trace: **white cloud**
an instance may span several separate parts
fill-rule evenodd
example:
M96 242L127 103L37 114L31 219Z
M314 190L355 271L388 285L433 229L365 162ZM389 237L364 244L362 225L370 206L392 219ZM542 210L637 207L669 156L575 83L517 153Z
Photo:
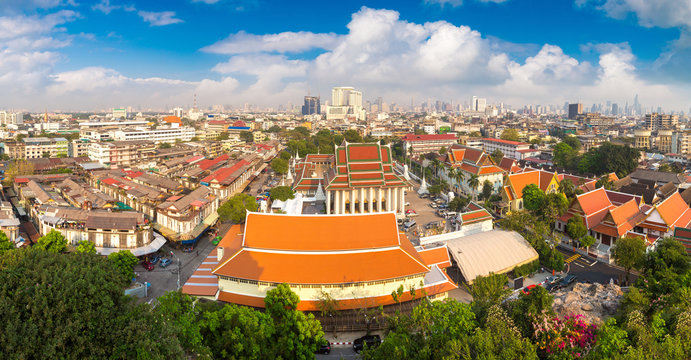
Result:
M108 14L112 11L120 8L122 6L116 5L112 5L110 4L110 0L100 0L102 1L92 6L92 10L96 11L100 11L107 15Z
M219 2L221 0L192 0L192 2L200 2L208 4L214 4Z
M631 13L635 14L640 25L647 27L676 27L680 26L687 27L691 26L691 1L684 0L607 0L603 2L600 0L598 8L606 12L609 16L617 19L621 19ZM579 0L581 7L590 1Z
M181 19L175 18L175 12L171 11L156 12L142 11L138 11L138 15L152 26L162 26L184 22Z
M337 35L332 33L326 34L317 34L310 32L285 32L276 34L256 35L242 31L231 35L225 39L203 48L202 51L220 54L237 54L261 52L276 52L280 53L301 52L315 48L326 49L331 49L336 45L339 39Z

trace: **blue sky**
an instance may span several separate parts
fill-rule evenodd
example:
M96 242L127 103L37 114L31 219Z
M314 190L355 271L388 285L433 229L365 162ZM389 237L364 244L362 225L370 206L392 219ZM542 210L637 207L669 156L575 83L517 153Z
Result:
M672 0L442 0L350 2L241 0L97 1L75 0L3 0L0 4L0 108L87 110L129 105L144 109L157 109L188 104L197 92L201 106L221 105L239 107L246 103L265 105L297 103L309 92L327 98L331 86L348 85L362 89L367 100L382 96L386 101L408 103L413 96L416 102L429 98L463 103L473 95L486 96L490 102L503 102L517 106L527 104L561 104L565 101L602 102L609 100L623 104L637 93L645 105L688 111L691 45L688 29L691 24L691 1Z

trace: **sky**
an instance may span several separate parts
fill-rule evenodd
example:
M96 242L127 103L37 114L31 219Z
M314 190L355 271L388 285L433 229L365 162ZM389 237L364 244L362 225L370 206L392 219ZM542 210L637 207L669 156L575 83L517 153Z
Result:
M0 0L0 109L66 111L104 110L127 105L139 110L166 110L176 106L191 106L196 93L198 106L242 107L245 103L261 106L300 104L305 95L319 95L327 101L333 86L352 86L362 91L365 101L382 97L385 102L409 105L430 99L463 104L473 96L486 97L488 102L512 105L615 102L622 106L637 94L644 105L688 112L691 104L691 0L464 0L348 1L198 0Z

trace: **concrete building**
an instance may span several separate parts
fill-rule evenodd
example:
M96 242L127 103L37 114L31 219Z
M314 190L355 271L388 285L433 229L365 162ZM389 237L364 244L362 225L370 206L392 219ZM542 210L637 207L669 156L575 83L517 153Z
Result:
M114 131L112 136L114 140L121 141L148 140L158 143L163 142L173 143L177 141L190 141L196 134L194 127L181 127L161 127L154 129L140 127L136 128L128 128Z
M573 120L577 119L577 115L583 113L583 104L579 103L575 103L577 104L569 104L568 107L568 118Z
M657 133L657 141L656 146L659 151L665 154L672 152L672 140L673 130L669 129L660 129Z
M14 112L0 111L0 125L14 125L23 124L23 113L19 112Z
M524 153L528 152L528 153L532 152L530 148L531 144L527 143L499 139L493 138L483 138L482 141L482 148L486 153L491 154L496 150L500 150L504 155L506 157L518 160L521 160L529 156L524 156Z
M403 142L403 149L406 157L423 155L431 152L438 153L439 150L443 148L447 150L457 143L458 137L454 134L426 134L424 135L408 134L402 138Z
M327 106L326 113L327 120L344 120L350 118L357 120L365 119L365 109L363 108L362 97L362 92L358 91L351 87L334 87L332 90L332 102Z
M213 194L212 190L205 186L201 186L185 196L178 195L169 197L166 201L160 204L156 208L156 223L155 228L165 236L168 240L183 244L194 244L208 228L215 223L218 218L217 210L219 206L219 198Z
M113 168L128 167L132 166L137 163L148 159L152 156L156 149L155 143L145 140L138 141L122 141L100 142L91 142L88 146L88 157L93 160L98 162L107 167Z
M126 119L128 114L127 113L127 109L123 108L114 108L112 111L112 115L113 119Z
M652 148L650 139L652 134L651 130L645 130L639 129L634 131L634 147L642 149L650 149Z
M304 104L302 107L302 115L309 115L320 114L321 110L320 97L310 96L304 96Z
M46 157L52 158L68 156L68 140L64 138L54 138L37 137L33 138L25 138L20 141L9 141L5 142L5 146L7 153L11 158L20 159L30 159Z
M678 115L663 114L655 113L645 115L645 122L644 127L649 130L670 129L676 128L678 124Z

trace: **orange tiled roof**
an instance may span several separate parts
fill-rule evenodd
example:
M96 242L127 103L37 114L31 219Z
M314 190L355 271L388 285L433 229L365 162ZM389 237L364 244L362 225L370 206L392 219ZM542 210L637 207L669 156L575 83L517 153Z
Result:
M429 270L426 265L414 259L399 247L380 249L358 252L314 252L274 251L270 252L244 248L237 252L215 270L214 274L244 279L276 283L307 284L333 284L357 282L367 282L390 279L427 273Z
M609 208L612 204L608 198L604 188L598 188L598 189L585 193L577 195L577 200L581 208L587 217L606 208Z
M686 227L691 219L691 210L678 192L676 192L655 207L662 218L668 226L675 226Z
M186 294L200 296L210 296L215 295L218 290L218 277L212 274L213 269L219 262L217 258L217 249L215 248L205 259L182 287L182 292Z
M442 268L450 267L451 265L448 249L445 245L438 247L427 249L418 250L418 252L425 264L429 266L436 265Z
M430 270L405 235L398 232L394 213L382 213L355 215L308 215L294 216L278 214L249 213L247 217L241 249L226 258L229 252L224 251L224 261L214 270L214 274L267 282L284 282L301 284L359 282L380 280L425 273Z
M508 181L510 188L514 193L514 197L518 199L522 198L523 189L530 184L537 185L541 190L546 191L548 185L554 176L554 174L543 170L537 170L531 171L530 169L526 169L526 171L520 173L510 174L508 176Z

